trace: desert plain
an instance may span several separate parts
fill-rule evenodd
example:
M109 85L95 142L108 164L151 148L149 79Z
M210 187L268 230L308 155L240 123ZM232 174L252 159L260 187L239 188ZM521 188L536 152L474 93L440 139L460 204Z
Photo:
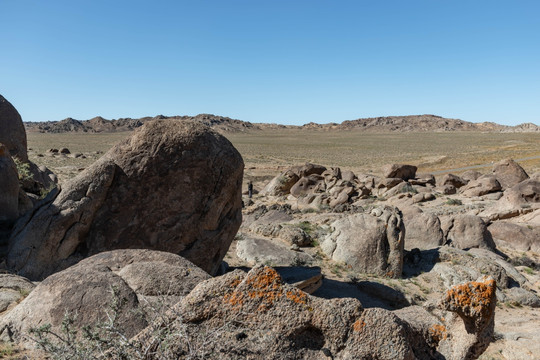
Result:
M530 176L540 170L540 133L515 132L511 133L470 131L430 132L366 132L355 130L344 131L291 128L274 128L270 129L221 132L239 151L245 162L243 186L244 218L248 218L260 206L282 205L288 202L284 198L276 199L259 194L271 180L292 166L310 163L352 171L356 174L382 175L382 166L386 164L411 164L417 167L417 174L433 174L438 179L447 174L460 175L468 169L490 174L494 163L504 159L514 159ZM335 218L325 215L325 211L298 209L289 220L311 236L312 245L300 251L308 255L309 260L277 261L263 256L247 258L238 255L238 244L257 233L249 224L243 224L225 258L231 268L249 269L258 263L273 266L307 265L319 267L323 277L322 286L313 294L324 298L351 297L359 299L365 307L381 307L392 310L436 301L445 287L452 282L440 275L433 275L429 270L408 269L409 273L402 278L392 278L356 272L349 266L332 260L320 250L321 243L331 230L330 225ZM130 135L130 131L91 133L68 132L55 134L28 131L28 152L30 160L40 165L45 165L57 175L60 184L74 177L94 162L114 144ZM540 316L537 302L521 302L508 295L506 299L499 299L496 310L494 339L479 359L540 359ZM465 198L458 194L438 195L433 200L415 204L426 213L439 215L478 214L498 199L489 196ZM498 242L497 247L515 267L525 288L532 294L540 292L540 255L532 251L520 251ZM459 271L463 253L454 257L448 254L445 261ZM396 204L383 196L373 196L364 204ZM509 220L531 228L538 226L531 216L531 224L517 218ZM65 155L52 154L48 149L68 148L71 154ZM247 196L248 182L253 182L254 194L250 200ZM485 254L473 253L464 256L485 258ZM487 271L479 270L483 275L490 275Z

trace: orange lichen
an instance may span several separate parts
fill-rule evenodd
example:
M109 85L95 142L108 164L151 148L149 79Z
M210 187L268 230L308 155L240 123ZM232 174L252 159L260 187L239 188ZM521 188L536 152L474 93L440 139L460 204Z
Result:
M446 327L443 325L437 324L433 324L428 330L431 337L433 341L437 344L442 340L446 339L448 336Z
M491 315L491 311L493 311L496 299L495 295L496 289L496 285L495 280L488 280L484 282L469 282L465 284L456 286L453 288L447 291L445 300L448 304L448 308L469 317L487 316Z
M286 297L290 300L298 304L306 304L307 302L307 295L299 290L290 290L286 292Z
M353 325L353 331L357 332L361 332L365 326L366 324L362 319L357 319Z
M245 281L245 283L237 288L232 293L224 295L223 301L233 306L243 306L249 299L260 303L257 308L258 311L264 311L270 308L278 300L284 296L289 300L297 304L307 305L308 298L306 294L299 290L295 289L284 291L281 277L273 268L265 267L254 274L249 274Z

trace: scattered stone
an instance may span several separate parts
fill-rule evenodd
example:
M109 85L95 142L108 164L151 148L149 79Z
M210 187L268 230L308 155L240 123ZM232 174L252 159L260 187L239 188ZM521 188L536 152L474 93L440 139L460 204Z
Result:
M69 149L64 147L65 148L61 148L59 151L60 154L71 154L71 153Z

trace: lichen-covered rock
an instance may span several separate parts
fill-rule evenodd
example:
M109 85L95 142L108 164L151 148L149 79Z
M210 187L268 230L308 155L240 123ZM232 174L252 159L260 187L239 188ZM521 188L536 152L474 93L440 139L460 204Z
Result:
M349 265L356 271L394 277L401 277L403 262L404 238L405 232L401 213L396 208L386 207L382 209L375 209L371 214L361 213L350 215L336 221L331 225L334 230L324 241L321 247L325 253L335 261L343 262Z
M13 105L0 94L0 143L3 143L7 148L10 154L23 162L28 162L27 149L27 140L25 128L20 115Z
M496 284L495 280L487 279L483 281L468 282L464 284L458 285L447 291L441 302L441 307L448 311L454 312L460 317L461 321L455 320L451 327L455 330L453 335L454 341L447 339L440 344L440 352L447 352L452 355L446 359L477 359L485 350L491 341L494 333L496 300ZM460 331L458 330L464 326L464 330Z
M103 251L126 248L145 248L166 251L181 255L210 273L216 272L241 223L241 186L243 171L243 162L240 155L228 140L205 126L195 122L167 120L156 120L145 124L134 132L130 137L116 145L99 160L75 178L65 184L58 196L18 221L11 237L8 266L32 279L43 278L84 258Z
M239 358L262 359L399 359L403 360L452 359L472 359L471 354L478 354L487 338L488 326L493 318L483 318L483 302L478 315L470 314L479 324L469 335L465 332L463 323L458 316L452 317L452 313L442 310L442 316L430 314L423 310L417 309L409 314L402 312L393 312L379 308L364 309L358 300L350 298L332 299L328 300L311 296L283 282L275 269L258 265L247 274L238 270L200 284L168 313L131 340L158 355L161 342L166 342L169 350L179 358L196 353L199 358L212 359L235 359ZM451 300L442 303L451 310L461 313L465 307ZM469 297L476 300L482 298L474 285ZM158 334L184 334L161 338ZM166 333L158 331L167 328Z

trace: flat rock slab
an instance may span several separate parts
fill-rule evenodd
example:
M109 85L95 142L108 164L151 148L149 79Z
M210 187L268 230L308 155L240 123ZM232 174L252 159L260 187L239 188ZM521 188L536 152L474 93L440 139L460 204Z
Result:
M288 283L305 292L311 294L319 289L322 284L323 277L321 271L321 267L300 267L294 266L292 267L275 267L275 269L279 274L282 278L284 282Z
M248 238L238 242L237 247L237 256L250 263L269 264L280 266L286 266L310 263L314 260L310 255L305 253L291 250L286 246L274 241L254 237L252 238Z

